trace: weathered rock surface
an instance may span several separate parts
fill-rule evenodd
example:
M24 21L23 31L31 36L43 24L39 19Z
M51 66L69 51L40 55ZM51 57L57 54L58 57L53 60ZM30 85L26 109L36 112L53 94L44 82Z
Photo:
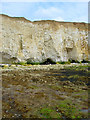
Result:
M40 62L44 61L48 58L49 58L56 62L59 61L68 61L68 59L78 60L80 61L84 59L84 60L88 60L88 24L84 23L66 22L60 22L48 20L42 21L36 21L32 22L22 17L18 18L19 17L11 17L4 15L0 15L0 29L0 54L2 57L2 61L4 62L21 61L29 59L33 62Z

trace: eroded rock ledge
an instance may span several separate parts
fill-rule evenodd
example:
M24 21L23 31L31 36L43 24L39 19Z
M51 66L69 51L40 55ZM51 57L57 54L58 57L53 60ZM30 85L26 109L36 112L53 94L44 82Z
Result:
M6 15L0 15L0 35L0 53L2 57L2 62L4 62L21 61L28 60L28 59L32 62L40 62L44 61L49 58L54 61L56 62L61 61L67 61L70 59L81 61L82 60L88 60L88 24L86 23L65 22L60 22L49 20L36 21L32 22L22 17L10 17Z

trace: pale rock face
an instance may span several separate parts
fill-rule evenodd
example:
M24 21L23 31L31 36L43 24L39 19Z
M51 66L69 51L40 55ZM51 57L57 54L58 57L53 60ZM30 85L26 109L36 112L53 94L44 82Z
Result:
M49 58L56 62L61 61L68 61L69 59L78 60L80 61L84 59L84 60L88 60L88 24L84 23L68 23L64 22L48 21L37 21L33 22L29 21L24 18L14 18L4 15L0 15L1 22L0 23L1 28L0 31L1 35L0 36L0 53L2 56L2 62L18 61L23 61L29 59L33 62L40 62L44 61L48 58Z

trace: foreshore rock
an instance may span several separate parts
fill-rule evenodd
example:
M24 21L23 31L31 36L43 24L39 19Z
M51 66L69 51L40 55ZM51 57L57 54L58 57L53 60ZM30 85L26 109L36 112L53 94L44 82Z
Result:
M10 17L6 15L0 15L0 29L0 56L2 56L2 58L0 61L1 62L8 63L12 62L25 61L29 60L32 62L42 62L48 59L48 58L56 62L61 61L68 61L69 59L81 61L82 60L88 60L88 24L86 23L65 22L59 22L51 20L47 20L37 21L32 22L22 17Z

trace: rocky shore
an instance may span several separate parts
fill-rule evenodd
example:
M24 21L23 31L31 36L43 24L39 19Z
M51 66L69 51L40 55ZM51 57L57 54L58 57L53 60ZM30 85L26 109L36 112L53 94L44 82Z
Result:
M88 64L77 64L61 65L58 64L54 65L37 65L23 66L21 65L17 66L13 65L4 67L1 66L0 69L2 72L2 117L5 118L20 118L18 119L24 118L22 119L29 118L58 118L64 120L67 118L74 119L78 118L82 119L84 118L88 119L88 98L89 84L88 79L90 74L89 70L90 68Z

